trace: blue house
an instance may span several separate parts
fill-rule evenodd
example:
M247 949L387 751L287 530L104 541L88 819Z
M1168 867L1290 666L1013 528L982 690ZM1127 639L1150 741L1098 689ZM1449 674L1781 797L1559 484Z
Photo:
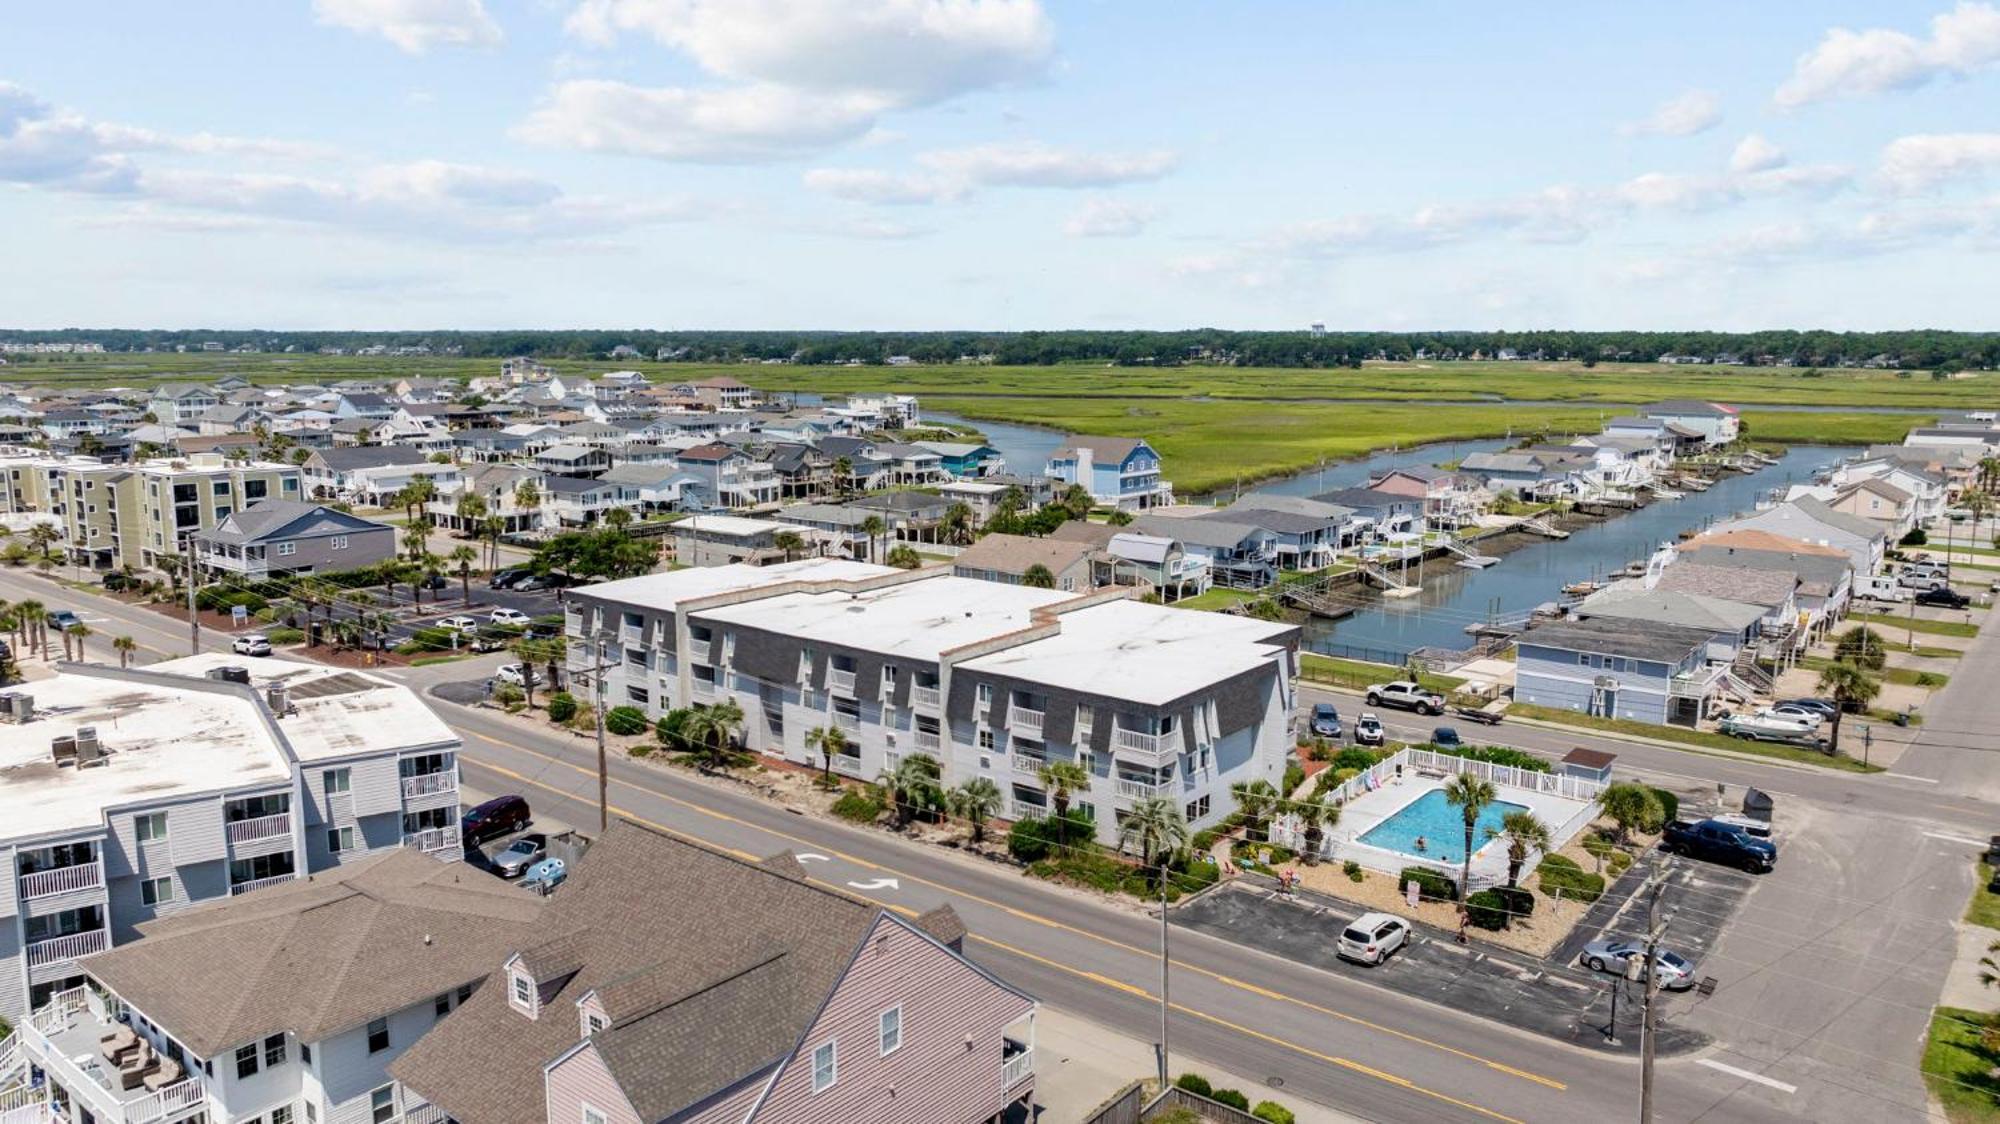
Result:
M1708 663L1708 646L1717 634L1707 629L1642 620L1599 617L1584 620L1555 622L1532 627L1517 637L1516 701L1592 715L1659 724L1693 725L1709 713L1710 704L1723 689L1729 666Z
M1073 484L1084 486L1097 504L1125 510L1139 510L1172 502L1172 484L1161 478L1160 456L1143 439L1112 437L1075 437L1049 457L1046 474L1060 482L1063 488Z
M921 441L913 443L915 447L938 454L943 470L956 479L976 479L1004 471L1005 463L1000 453L990 445L966 443Z

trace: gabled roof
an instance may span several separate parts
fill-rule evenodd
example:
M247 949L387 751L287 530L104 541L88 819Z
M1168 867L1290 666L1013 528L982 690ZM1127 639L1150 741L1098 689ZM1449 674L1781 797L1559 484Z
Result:
M1220 518L1192 518L1155 515L1141 515L1130 525L1143 534L1175 539L1185 544L1217 548L1232 549L1241 545L1244 541L1270 532L1252 524Z
M671 464L661 463L626 463L615 466L598 477L603 482L609 484L620 484L641 487L656 487L680 475L681 470Z
M1911 493L1876 477L1864 477L1845 488L1837 495L1836 500L1841 499L1858 491L1867 491L1898 505L1904 504L1913 499Z
M1885 538L1886 534L1880 525L1866 519L1833 509L1818 499L1804 498L1787 502L1787 504L1815 521L1866 539Z
M741 451L726 445L711 442L683 450L677 455L681 461L719 462L737 456L745 455Z
M1792 572L1759 570L1681 561L1667 566L1661 573L1656 589L1697 594L1772 608L1784 605L1791 600L1798 586L1798 576Z
M198 533L196 537L206 541L243 544L278 538L294 538L309 534L362 533L376 531L393 532L394 528L386 524L374 522L324 505L283 499L265 499L229 515L214 529Z
M362 469L425 464L429 457L422 451L409 446L353 446L355 447L315 449L311 458L323 463L332 472L347 472Z
M587 478L558 475L548 475L541 478L540 485L542 493L552 496L562 495L577 496L585 495L607 488L616 488L616 483Z
M1090 451L1095 462L1110 462L1121 463L1145 442L1140 438L1096 436L1072 436L1051 456L1058 457L1072 455L1083 450Z
M1729 406L1704 401L1683 399L1662 401L1643 408L1641 412L1649 417L1698 416L1719 417L1733 416L1738 412Z
M1588 596L1577 609L1579 616L1651 621L1667 624L1707 629L1717 634L1740 634L1758 622L1767 611L1764 606L1696 593L1662 589L1646 590L1634 582L1617 584Z
M1757 529L1742 529L1704 533L1690 540L1680 548L1682 553L1709 548L1719 548L1726 551L1736 550L1814 555L1838 559L1844 564L1848 558L1844 551Z
M1417 497L1362 487L1351 487L1330 492L1314 497L1318 502L1344 507L1358 511L1363 509L1374 508L1422 506L1423 500Z
M1582 620L1550 622L1534 626L1521 633L1516 640L1523 645L1554 648L1565 651L1614 655L1674 665L1697 648L1705 646L1715 635L1711 630L1644 620L1601 617Z
M1087 543L1019 535L995 533L987 535L963 550L953 560L954 571L990 571L1015 576L1024 575L1033 565L1043 565L1053 574L1059 574L1088 558L1096 548Z

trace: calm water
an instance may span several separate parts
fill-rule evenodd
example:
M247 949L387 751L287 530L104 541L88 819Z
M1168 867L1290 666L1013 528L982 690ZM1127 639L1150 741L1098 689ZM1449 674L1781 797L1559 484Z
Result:
M1431 789L1362 835L1357 842L1443 863L1462 863L1464 856L1464 820L1462 811L1448 802L1442 789ZM1516 803L1497 801L1482 808L1474 826L1474 853L1487 844L1489 830L1499 832L1507 815L1528 808ZM1414 845L1417 838L1425 839L1426 847L1420 850Z
M1540 541L1506 555L1500 563L1482 570L1463 569L1443 560L1423 566L1422 594L1394 601L1356 590L1356 601L1364 607L1354 615L1338 621L1312 620L1306 626L1306 644L1311 650L1393 661L1419 647L1465 648L1471 643L1464 626L1496 616L1514 616L1557 598L1564 584L1603 576L1649 554L1684 530L1698 529L1752 508L1761 495L1810 478L1814 470L1852 452L1846 448L1793 446L1777 465L1753 474L1729 473L1704 493L1689 492L1683 499L1658 501L1641 510L1614 517L1575 532L1565 541Z

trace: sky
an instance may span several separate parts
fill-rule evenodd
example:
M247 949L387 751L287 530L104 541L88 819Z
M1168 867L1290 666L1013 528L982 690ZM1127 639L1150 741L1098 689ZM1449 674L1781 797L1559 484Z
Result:
M1626 4L1259 2L1190 5L1094 0L184 0L171 4L11 4L0 21L0 322L7 327L871 329L1185 328L1486 329L1993 328L2000 252L2000 7L1994 3Z

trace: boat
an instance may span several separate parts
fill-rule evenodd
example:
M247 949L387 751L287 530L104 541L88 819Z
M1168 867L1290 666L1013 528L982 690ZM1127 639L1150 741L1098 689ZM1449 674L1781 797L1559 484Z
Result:
M1602 587L1599 582L1585 580L1570 583L1562 587L1562 592L1567 595L1576 596L1586 596L1597 591Z

